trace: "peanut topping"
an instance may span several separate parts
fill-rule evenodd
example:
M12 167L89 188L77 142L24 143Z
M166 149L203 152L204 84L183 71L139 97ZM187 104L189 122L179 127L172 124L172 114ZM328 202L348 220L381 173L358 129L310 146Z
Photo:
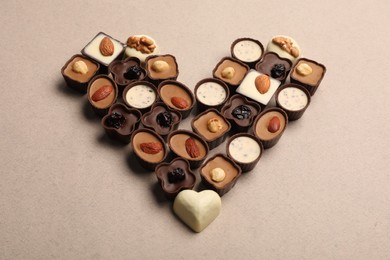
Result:
M88 68L85 62L81 60L74 62L72 66L72 70L77 73L86 74L88 72Z
M299 56L299 50L294 46L293 45L293 41L292 43L291 39L284 37L276 37L272 39L272 42L279 46L282 49L291 55L296 58Z
M127 41L127 45L128 47L136 49L136 50L142 52L140 53L148 54L152 53L156 47L156 46L153 40L145 36L137 37L139 36L130 36Z

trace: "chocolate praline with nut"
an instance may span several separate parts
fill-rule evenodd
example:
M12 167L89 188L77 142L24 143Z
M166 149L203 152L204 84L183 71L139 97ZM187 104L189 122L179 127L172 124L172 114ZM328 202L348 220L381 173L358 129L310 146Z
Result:
M141 165L146 169L150 170L154 170L157 165L165 160L167 156L168 152L164 141L161 136L149 129L144 128L134 131L131 137L131 145L135 155Z
M266 48L266 52L272 52L277 53L280 57L289 59L293 64L295 63L297 59L301 57L302 53L300 48L297 42L291 37L283 35L279 35L272 37L272 38L268 43Z
M123 43L104 33L100 32L82 49L81 53L100 63L102 65L101 68L103 73L107 73L108 69L108 65L116 59L120 57L123 52L124 48Z
M117 103L110 107L108 114L103 117L101 121L101 125L102 125L107 135L122 142L126 143L130 143L131 134L138 128L141 118L141 114L138 110L129 108L123 104Z
M290 75L291 83L299 84L305 87L309 92L313 96L320 84L326 72L326 67L322 64L310 59L304 58L300 58L297 62L292 70Z
M109 77L105 75L96 75L89 83L87 93L88 100L96 114L100 116L104 116L108 111L109 107L116 102L118 94L118 89L116 83Z
M230 130L231 126L229 122L224 117L220 112L214 109L210 109L203 112L198 115L192 120L191 125L193 131L198 134L204 139L205 139L210 149L211 150L219 145L225 140L227 135Z
M98 73L100 67L99 63L96 62L80 54L76 54L70 58L66 64L62 67L61 72L68 86L69 87L78 91L84 94L87 92L88 84L91 79Z
M159 183L164 193L168 199L174 199L179 192L186 189L193 189L196 181L196 177L194 173L190 168L188 160L179 157L174 159L169 163L162 163L157 166L155 170L155 173Z
M236 90L236 92L245 96L261 104L263 108L268 106L281 82L275 79L270 77L267 75L254 70L251 70L245 77L241 83Z
M288 121L288 117L285 111L278 107L274 107L265 110L258 115L253 125L253 132L256 137L263 143L264 149L270 148L277 144L287 126Z
M200 173L202 181L202 184L206 187L211 189L217 192L221 197L234 187L238 179L241 175L241 168L232 160L223 154L216 154L205 162L200 169Z
M208 146L206 142L202 137L195 133L187 130L180 129L174 131L170 133L167 140L169 148L174 155L180 157L187 159L189 161L191 168L198 168L202 163L205 159L209 151Z
M143 115L141 120L143 125L148 128L152 129L161 136L165 139L170 132L177 129L181 120L181 114L177 112L172 110L165 104L161 102L158 102L153 105L150 111Z
M150 81L157 85L165 80L176 80L178 76L179 72L178 65L175 57L169 53L165 55L153 55L148 57L145 61L145 68L147 73L147 77L148 77Z
M173 110L178 112L182 115L182 119L188 117L195 104L195 99L194 95L190 89L185 85L179 81L171 80L167 80L160 83L158 87L158 93L161 99L167 106Z
M133 57L138 58L141 62L143 64L148 56L154 55L158 55L160 51L158 45L155 40L151 37L147 35L133 35L127 38L125 52L125 57Z
M229 57L225 57L220 60L220 61L216 66L213 71L213 77L217 78L225 82L231 89L231 93L235 93L235 87L237 87L241 82L242 81L249 70L249 66L242 62L236 59Z
M241 95L237 94L231 97L221 110L221 114L232 124L232 129L239 132L246 132L251 126L254 120L258 114L262 110L258 103L250 101Z

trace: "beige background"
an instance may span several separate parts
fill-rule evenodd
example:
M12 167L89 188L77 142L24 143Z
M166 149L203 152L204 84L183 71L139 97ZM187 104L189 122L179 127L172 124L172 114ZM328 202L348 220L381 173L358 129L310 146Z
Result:
M240 1L144 1L2 1L0 12L1 35L0 46L1 105L0 174L0 259L307 259L390 259L390 209L389 136L390 128L389 45L389 1ZM125 42L131 34L149 34L157 40L163 53L176 55L181 73L178 79L192 89L199 80L209 76L216 63L229 53L230 44L237 38L246 36L258 39L265 45L274 34L285 34L294 37L301 46L304 56L326 64L328 71L303 118L289 126L278 145L266 152L253 172L243 175L235 187L222 198L223 208L218 218L202 233L196 234L179 221L171 210L171 203L163 198L154 174L143 171L130 155L130 148L110 141L86 102L86 98L66 88L59 70L67 60L82 49L99 30ZM191 119L186 119L180 126L189 130ZM225 151L223 145L215 151Z

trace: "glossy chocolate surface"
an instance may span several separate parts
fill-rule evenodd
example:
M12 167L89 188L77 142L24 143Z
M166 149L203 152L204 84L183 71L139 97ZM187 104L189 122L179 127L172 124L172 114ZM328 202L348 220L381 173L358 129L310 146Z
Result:
M138 80L142 80L145 78L146 74L145 70L141 68L140 63L140 61L136 58L128 58L124 60L119 60L112 62L109 66L109 70L112 74L114 79L118 85L124 86L127 85L132 82Z
M175 197L181 190L187 189L191 189L194 187L196 180L196 176L191 170L188 161L182 158L177 158L169 163L163 163L157 166L155 170L155 173L162 188L167 197L171 199ZM181 169L184 174L183 179L179 180L173 180L170 176L176 169Z
M165 104L160 102L153 105L150 112L146 113L142 118L142 124L146 127L150 128L162 136L167 135L174 130L177 129L178 125L181 120L181 115L177 112L171 110Z
M289 59L283 58L282 58L277 54L273 52L269 52L265 54L264 54L263 58L256 64L256 70L259 72L266 74L271 77L280 81L284 81L286 78L291 69L292 65L291 61ZM280 75L276 72L275 67L280 65L283 65L285 69L285 72Z

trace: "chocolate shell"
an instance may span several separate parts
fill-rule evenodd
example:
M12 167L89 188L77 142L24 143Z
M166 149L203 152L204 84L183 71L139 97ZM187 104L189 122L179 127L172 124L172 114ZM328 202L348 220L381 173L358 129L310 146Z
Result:
M181 120L181 114L177 112L170 109L166 104L162 102L158 102L153 105L150 111L144 114L141 119L144 126L153 130L165 139L167 138L168 134L177 129Z
M250 101L241 95L237 94L233 95L223 107L221 113L231 124L233 130L240 132L246 132L251 126L256 116L260 113L261 109L260 105L256 102ZM234 109L244 105L249 109L250 113L243 114L241 117L234 113Z
M64 79L67 84L67 86L81 93L85 94L87 91L88 85L90 81L93 77L99 73L100 64L90 59L85 56L78 54L72 56L62 68L61 73ZM84 74L73 71L72 67L74 62L82 60L87 65L88 71Z
M208 109L195 117L191 122L191 126L193 131L199 135L206 141L208 145L210 150L213 149L222 143L226 138L231 128L229 121L225 119L223 115L215 109Z
M286 113L283 109L276 107L272 107L274 108L269 108L260 113L255 120L252 129L254 134L263 144L264 149L270 148L277 144L285 130L287 126L288 121L288 117ZM271 121L276 116L279 120L279 127L270 127Z
M180 113L183 119L189 116L196 102L194 95L190 89L182 83L178 81L172 80L165 80L159 84L158 89L158 93L162 101L171 109Z
M192 169L198 168L203 162L206 158L209 152L209 148L206 142L202 137L195 133L187 130L180 129L176 130L169 134L167 141L170 149L173 155L175 156L184 158L188 160ZM188 142L190 138L194 142ZM193 144L190 147L189 144ZM195 143L195 149L193 146Z
M155 169L155 173L159 183L168 199L174 199L179 192L186 189L193 189L196 181L196 176L190 167L188 160L179 157L174 159L169 163L162 163L158 165ZM176 170L180 168L182 170Z
M225 194L234 187L238 179L241 175L241 169L235 162L225 155L220 153L215 155L207 160L200 169L200 173L202 181L202 184L206 187L215 191L221 196ZM219 168L223 170L225 174L224 180L218 182L212 179L212 178L209 172L215 168Z
M146 169L153 171L157 165L165 161L168 154L168 150L162 137L153 131L149 129L144 128L134 131L131 137L131 144L133 151L141 166L142 166Z
M126 107L125 105L120 103L116 103L110 107L108 114L103 117L101 121L101 124L108 136L118 140L125 143L130 143L131 134L138 128L141 118L141 114L138 110Z

